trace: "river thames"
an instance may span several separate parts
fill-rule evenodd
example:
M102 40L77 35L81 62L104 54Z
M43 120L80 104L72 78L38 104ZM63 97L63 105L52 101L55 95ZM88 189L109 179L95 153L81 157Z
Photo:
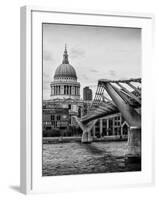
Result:
M140 171L141 167L140 163L132 164L125 162L125 156L127 152L127 143L128 142L124 141L116 142L93 142L90 144L85 144L78 142L63 143L49 144L43 144L43 168L42 175L45 176L70 175L73 174L83 174L98 173L121 172L136 171Z

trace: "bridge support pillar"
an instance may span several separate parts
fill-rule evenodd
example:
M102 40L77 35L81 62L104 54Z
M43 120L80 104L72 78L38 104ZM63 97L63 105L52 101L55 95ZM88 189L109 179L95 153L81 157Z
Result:
M91 132L89 131L83 131L81 142L84 143L90 143L94 140L93 139L91 135Z
M130 130L128 136L128 153L126 157L128 158L126 158L128 162L141 162L141 128L137 127L130 127Z
M128 101L124 101L126 100L119 89L112 85L108 82L107 81L104 85L107 92L112 99L127 122L129 124L130 128L129 134L128 137L128 153L126 156L126 161L134 163L137 162L141 162L141 115L130 105Z

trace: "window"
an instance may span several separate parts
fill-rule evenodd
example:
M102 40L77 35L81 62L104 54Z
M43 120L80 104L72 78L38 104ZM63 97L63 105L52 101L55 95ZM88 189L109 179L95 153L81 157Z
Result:
M54 121L55 120L55 116L53 115L51 115L51 121Z
M57 121L60 121L61 120L61 116L59 115L57 115Z
M103 126L106 126L107 124L107 123L106 119L103 119Z
M64 94L66 94L66 86L64 86Z

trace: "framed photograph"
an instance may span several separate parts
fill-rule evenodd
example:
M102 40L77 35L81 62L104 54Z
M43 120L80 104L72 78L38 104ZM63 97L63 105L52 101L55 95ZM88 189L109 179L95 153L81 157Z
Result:
M57 192L105 188L109 187L151 185L154 177L153 160L154 151L153 146L153 135L152 84L152 40L153 16L149 14L123 13L99 11L62 10L26 6L21 8L21 192L29 193Z

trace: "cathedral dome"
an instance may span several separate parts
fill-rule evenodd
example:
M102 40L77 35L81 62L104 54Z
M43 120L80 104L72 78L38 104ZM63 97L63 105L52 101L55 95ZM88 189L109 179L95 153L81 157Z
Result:
M56 70L54 75L54 79L51 83L50 85L51 89L51 99L70 99L79 100L80 98L80 84L81 83L77 82L77 77L76 72L74 68L71 64L69 64L68 56L66 46L65 44L65 48L63 56L62 64L58 66Z
M73 66L69 64L67 50L65 46L65 51L64 51L62 64L58 66L56 70L54 75L54 79L63 78L67 78L76 79L77 81L77 77L76 72Z
M55 72L54 78L72 78L77 79L76 71L75 70L72 65L68 64L60 64L62 65L58 66Z

